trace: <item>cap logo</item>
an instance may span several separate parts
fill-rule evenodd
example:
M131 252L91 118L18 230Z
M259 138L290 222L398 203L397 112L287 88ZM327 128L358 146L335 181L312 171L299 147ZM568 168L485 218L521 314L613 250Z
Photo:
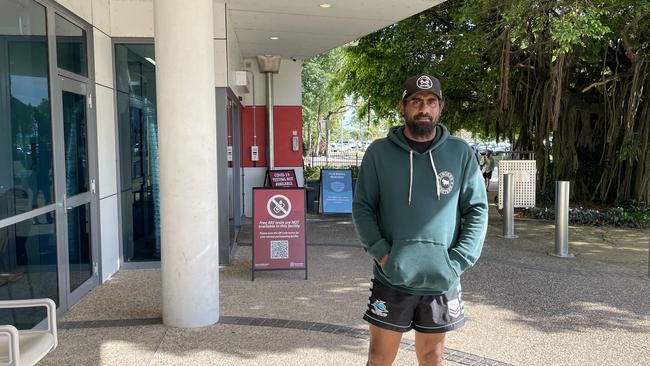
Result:
M433 87L433 83L431 79L427 76L426 75L419 77L416 82L417 87L421 89L430 89Z

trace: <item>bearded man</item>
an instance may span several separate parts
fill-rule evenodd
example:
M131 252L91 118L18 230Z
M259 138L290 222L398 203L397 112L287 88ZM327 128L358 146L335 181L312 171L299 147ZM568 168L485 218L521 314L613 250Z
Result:
M451 136L445 127L438 122L445 106L439 80L429 75L423 74L409 78L404 85L399 108L406 125L391 128L387 137L374 141L366 151L360 168L353 205L353 219L360 241L374 263L373 277L368 306L364 318L370 325L370 344L368 365L391 365L397 354L402 334L415 329L416 354L420 365L442 365L445 333L464 325L464 306L461 296L460 275L475 264L480 255L487 228L488 203L480 168L471 148L463 139Z

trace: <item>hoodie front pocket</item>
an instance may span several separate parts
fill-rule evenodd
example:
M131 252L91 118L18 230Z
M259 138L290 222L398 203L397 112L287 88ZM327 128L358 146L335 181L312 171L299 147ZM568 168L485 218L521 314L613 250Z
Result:
M394 240L390 254L384 271L392 284L434 291L446 291L456 283L458 276L455 271L451 266L449 257L446 245L432 241L416 239L411 239L407 240Z

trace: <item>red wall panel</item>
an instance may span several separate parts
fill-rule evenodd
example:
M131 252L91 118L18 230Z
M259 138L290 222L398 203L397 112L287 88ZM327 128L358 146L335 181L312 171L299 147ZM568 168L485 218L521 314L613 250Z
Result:
M276 106L274 109L274 121L275 165L283 167L292 167L303 166L302 153L302 106ZM291 151L292 144L291 140L293 131L297 132L298 140L298 151Z
M302 156L302 106L274 106L274 123L275 165L283 167L299 167L303 165ZM253 143L253 107L245 107L242 114L242 128L241 137L242 155L241 159L243 167L264 167L268 166L266 157L267 141L266 106L256 106L255 111L256 139L259 150L259 159L256 163L251 161L251 147ZM298 151L291 151L291 139L293 131L297 132L299 143L299 147Z
M266 125L266 106L257 106L256 108L246 107L243 109L242 118L241 134L242 139L241 144L241 167L252 167L256 166L261 167L267 166L266 155L266 142L267 138ZM253 121L253 110L255 110L255 124L256 140L259 151L259 161L255 162L251 162L251 147L253 144Z

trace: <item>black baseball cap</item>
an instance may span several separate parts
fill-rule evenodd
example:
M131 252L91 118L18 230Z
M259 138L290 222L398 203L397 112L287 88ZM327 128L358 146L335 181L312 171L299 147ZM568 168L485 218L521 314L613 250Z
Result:
M442 102L442 93L440 83L438 79L432 76L425 74L418 74L420 75L413 76L406 80L403 87L402 97L401 100L405 101L409 99L416 94L422 92L433 92Z

